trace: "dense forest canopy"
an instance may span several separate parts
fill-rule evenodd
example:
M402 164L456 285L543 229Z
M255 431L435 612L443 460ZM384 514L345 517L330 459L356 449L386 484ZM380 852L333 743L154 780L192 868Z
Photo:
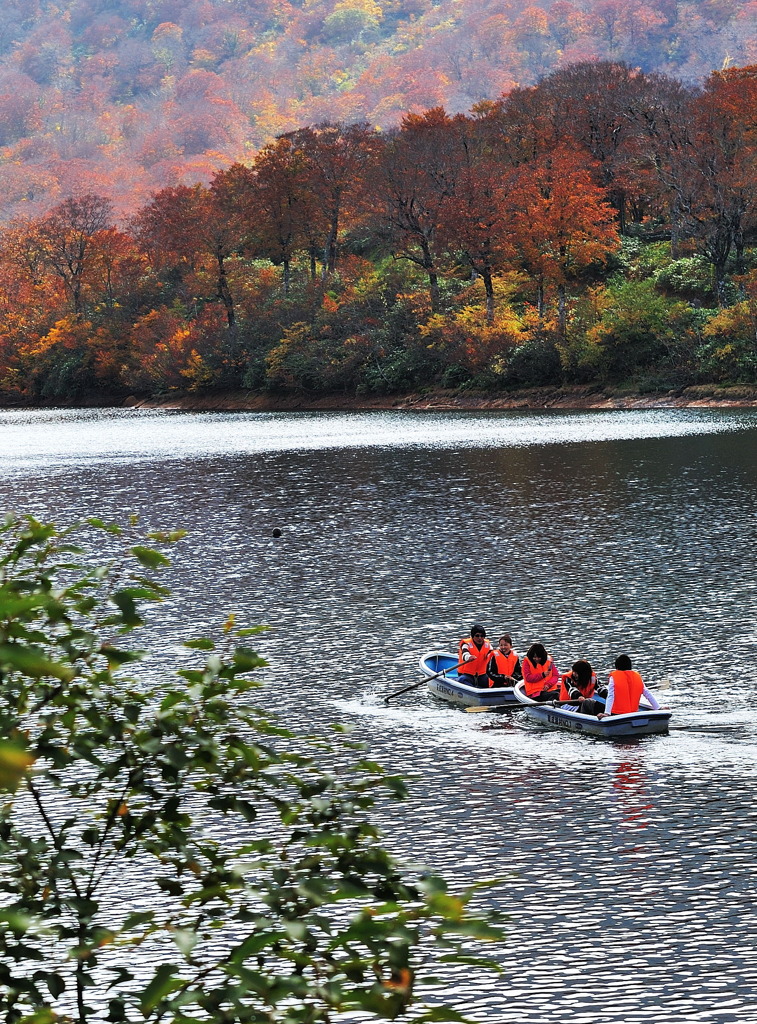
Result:
M687 84L702 82L713 69L757 62L757 3L746 0L529 0L412 0L0 0L0 217L38 216L77 191L107 195L119 217L132 213L162 187L210 181L215 171L247 160L279 134L326 121L363 122L382 129L398 124L402 116L438 106L457 114L579 61L606 59L674 77Z
M367 123L323 122L281 134L248 160L217 170L208 181L161 188L120 223L110 197L93 190L61 200L45 214L11 220L0 238L0 388L23 400L161 393L175 389L239 388L392 393L427 386L507 388L538 384L623 383L663 390L705 382L755 382L757 375L757 65L713 72L700 87L615 62L586 62L568 66L468 113L451 114L440 106L405 115L397 127L380 130Z

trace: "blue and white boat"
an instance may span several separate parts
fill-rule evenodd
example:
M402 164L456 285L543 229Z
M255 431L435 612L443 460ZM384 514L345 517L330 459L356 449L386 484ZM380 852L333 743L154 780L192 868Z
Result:
M484 707L504 705L518 706L514 693L513 687L493 687L482 689L465 684L459 680L457 671L458 657L453 653L442 651L430 651L420 657L419 666L421 673L427 677L427 688L432 694L452 703L468 707ZM437 675L443 671L444 675Z
M667 733L671 711L661 710L654 710L642 699L639 710L632 713L613 715L600 719L594 716L581 714L576 706L566 705L560 706L550 702L540 703L526 696L522 681L514 689L514 697L523 707L528 717L540 724L606 738L628 738Z

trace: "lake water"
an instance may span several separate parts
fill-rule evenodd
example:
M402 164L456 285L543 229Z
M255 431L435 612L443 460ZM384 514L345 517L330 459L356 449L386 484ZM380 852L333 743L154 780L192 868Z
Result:
M170 581L175 593L153 621L154 672L182 640L234 610L241 622L272 625L259 647L271 661L258 702L277 708L291 726L307 729L336 720L351 723L380 762L412 777L410 802L382 815L388 844L401 856L436 868L461 885L496 875L505 878L485 899L511 916L501 978L469 972L452 983L448 1001L484 1021L536 1023L757 1022L757 649L756 604L757 412L678 410L652 412L452 414L179 414L134 411L0 412L0 506L68 523L87 514L120 521L135 512L152 528L186 527L191 534L177 549ZM625 651L674 712L670 735L614 744L528 725L520 716L465 715L417 689L386 706L383 695L417 680L417 656L429 647L451 648L474 620L484 622L492 638L510 630L518 651L541 639L562 669L584 655L603 673Z

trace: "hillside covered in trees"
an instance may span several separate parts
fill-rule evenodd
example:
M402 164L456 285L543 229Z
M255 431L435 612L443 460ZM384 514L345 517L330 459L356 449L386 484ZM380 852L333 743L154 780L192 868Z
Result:
M757 67L734 68L712 74L701 89L610 61L569 66L472 113L452 115L439 106L406 116L397 128L380 132L366 124L326 123L282 134L247 164L235 163L201 184L163 188L119 226L109 197L92 192L62 200L49 213L6 225L0 245L0 388L21 398L63 399L225 388L388 394L430 386L500 389L546 384L628 382L649 392L701 382L756 382L757 369Z
M118 216L132 213L163 187L209 181L216 171L247 160L279 134L324 121L367 124L384 129L397 125L404 115L442 106L450 113L469 113L475 105L537 82L544 74L586 60L618 60L647 72L662 72L688 84L701 83L713 69L757 63L757 3L752 0L319 0L2 0L0 7L0 220L39 215L70 195L92 192L109 197Z

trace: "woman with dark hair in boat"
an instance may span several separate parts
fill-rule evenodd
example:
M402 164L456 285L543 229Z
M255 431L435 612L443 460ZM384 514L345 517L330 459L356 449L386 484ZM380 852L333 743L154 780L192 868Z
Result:
M484 627L478 623L471 625L470 636L459 641L458 662L464 665L463 669L458 670L458 679L461 683L478 688L489 688L490 682L487 672L487 668L493 649L489 641L485 639L486 635Z
M570 672L561 675L560 696L560 701L575 701L577 708L580 713L594 716L605 710L604 702L598 701L595 696L604 696L597 686L597 678L590 663L584 659L580 659L573 664Z
M533 643L521 663L525 694L533 700L540 702L558 699L560 675L556 666L541 643Z
M522 679L522 672L519 658L512 646L512 639L509 634L505 634L499 638L498 646L492 653L487 669L488 675L493 685L499 687L513 686L518 680Z
M644 683L640 674L632 669L632 663L630 657L626 655L619 655L615 661L615 668L609 676L607 697L604 712L599 714L599 718L614 714L632 713L639 710L639 703L642 696L647 700L653 710L659 710L660 706L653 694L649 691Z

